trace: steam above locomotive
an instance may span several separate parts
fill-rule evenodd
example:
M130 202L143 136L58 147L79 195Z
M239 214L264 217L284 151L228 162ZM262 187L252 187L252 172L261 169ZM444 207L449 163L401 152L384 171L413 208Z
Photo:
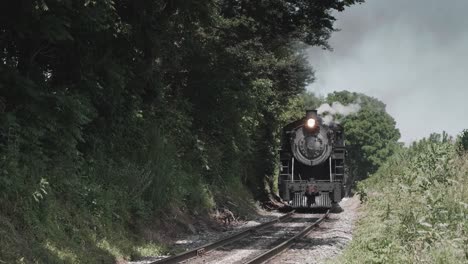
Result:
M343 186L346 179L345 168L345 155L344 134L343 127L337 123L324 124L322 118L318 115L316 110L308 110L303 118L286 125L283 129L282 148L280 154L281 166L281 170L279 182L279 189L281 198L294 207L305 207L306 203L304 195L305 190L311 186L317 187L320 192L320 197L318 197L315 207L331 207L332 203L339 202L343 196Z

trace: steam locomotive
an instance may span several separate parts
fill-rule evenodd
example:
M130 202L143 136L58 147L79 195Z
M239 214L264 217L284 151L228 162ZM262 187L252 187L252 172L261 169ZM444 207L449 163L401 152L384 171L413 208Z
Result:
M344 185L347 179L347 171L345 167L345 157L346 152L344 138L344 130L342 126L336 123L325 124L324 120L318 115L316 110L307 110L304 118L300 119L288 124L283 129L282 146L280 152L280 159L281 163L280 172L278 183L280 197L289 205L294 208L307 207L306 198L304 194L307 189L313 186L317 188L320 194L315 200L315 204L310 207L330 208L336 203L340 201L344 195Z

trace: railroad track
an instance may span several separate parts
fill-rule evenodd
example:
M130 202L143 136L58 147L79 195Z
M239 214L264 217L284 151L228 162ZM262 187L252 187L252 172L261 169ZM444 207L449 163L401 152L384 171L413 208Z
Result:
M177 255L150 263L151 264L186 263L205 263L212 262L235 263L246 263L253 264L262 263L279 254L291 246L296 241L307 234L316 226L328 216L329 210L324 214L316 214L306 217L292 212L285 215L274 220L251 228L217 241Z

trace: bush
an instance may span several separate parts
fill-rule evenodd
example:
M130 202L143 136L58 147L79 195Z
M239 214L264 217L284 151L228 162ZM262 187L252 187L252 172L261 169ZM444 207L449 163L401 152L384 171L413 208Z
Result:
M156 254L164 249L151 241L147 241L139 236L137 226L143 226L164 210L172 206L184 208L193 208L196 203L198 210L213 208L212 197L195 169L189 176L178 159L175 146L170 138L157 129L152 129L141 139L149 148L139 148L138 159L120 158L94 154L86 159L81 158L73 162L58 159L50 160L30 155L21 155L13 149L3 149L0 158L0 262L17 263L94 263L99 262L110 263L117 259L125 259L143 254ZM183 200L184 195L191 197L187 201Z
M466 153L468 150L468 129L464 129L461 134L457 137L457 149L460 154Z
M358 225L355 237L349 248L339 260L342 263L458 263L462 261L468 262L468 189L468 156L457 156L456 147L446 135L431 135L430 139L424 139L401 151L388 160L378 171L367 180L359 184L359 191L365 198L365 214Z

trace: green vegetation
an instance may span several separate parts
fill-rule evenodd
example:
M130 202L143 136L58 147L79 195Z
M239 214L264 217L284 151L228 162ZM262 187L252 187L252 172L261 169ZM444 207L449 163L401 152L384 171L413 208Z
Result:
M346 143L348 153L347 164L350 169L347 186L348 192L355 182L365 179L374 172L399 148L398 141L400 137L400 133L393 118L387 113L385 104L378 99L358 93L353 93L346 91L330 93L326 99L327 103L339 102L345 105L357 103L361 106L359 112L342 118L338 117L345 129Z
M368 179L359 184L359 192L365 203L362 217L358 224L356 234L347 251L338 261L342 263L468 263L468 158L465 145L468 135L465 130L455 143L446 135L433 134L428 139L424 139L407 148L403 148L382 165L378 171Z
M237 197L265 197L272 188L280 128L289 110L289 105L312 79L312 74L302 55L304 44L327 47L327 39L334 30L332 11L339 11L362 0L309 1L153 0L76 1L66 0L23 0L0 2L0 262L15 263L111 262L119 258L128 258L166 249L147 243L156 239L142 235L150 222L168 219L177 224L180 215L206 215L211 208L227 203L236 204L232 208L246 208Z

